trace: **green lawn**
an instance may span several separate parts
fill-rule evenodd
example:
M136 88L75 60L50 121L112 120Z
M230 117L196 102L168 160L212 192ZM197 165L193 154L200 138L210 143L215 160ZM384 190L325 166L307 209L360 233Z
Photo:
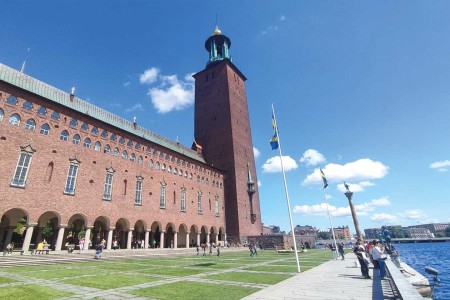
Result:
M73 295L69 292L79 291L80 297L91 291L83 290L83 288L97 289L97 293L104 293L124 298L134 295L155 299L193 299L206 298L234 300L242 298L259 290L262 285L273 285L296 274L297 269L294 254L280 254L272 250L259 251L257 256L251 258L247 251L239 252L228 252L224 249L220 257L214 256L196 256L164 257L109 260L97 260L90 262L76 262L69 264L6 268L1 270L17 276L0 275L0 299L53 299ZM331 259L329 251L311 250L299 255L302 272ZM53 289L59 284L68 284L73 288L68 292ZM96 299L102 299L99 295L95 293ZM33 279L37 281L34 285Z

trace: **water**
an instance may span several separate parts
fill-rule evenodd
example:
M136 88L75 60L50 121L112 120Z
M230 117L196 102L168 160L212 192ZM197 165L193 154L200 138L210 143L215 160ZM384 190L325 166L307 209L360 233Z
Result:
M450 242L441 242L439 243L414 243L394 244L400 255L401 260L423 275L427 277L432 284L432 276L431 276L425 272L425 267L431 267L439 271L439 277L441 281L441 284L435 288L433 300L446 300L450 299Z

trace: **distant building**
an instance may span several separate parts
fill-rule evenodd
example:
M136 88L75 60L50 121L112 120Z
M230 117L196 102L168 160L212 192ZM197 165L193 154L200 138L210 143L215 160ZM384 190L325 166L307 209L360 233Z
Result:
M308 225L303 226L297 225L294 229L295 236L296 235L317 235L317 231L315 227Z
M410 227L408 228L403 228L404 236L405 237L417 239L426 238L434 238L434 234L430 232L431 231L427 228L420 228L414 227Z
M370 228L368 229L364 229L365 237L366 241L367 240L377 239L378 238L378 234L382 231L381 230L380 228Z
M434 236L436 236L440 234L445 234L445 230L450 226L450 223L433 223L429 224L420 224L412 226L410 227L419 228L426 228L430 230L430 232L434 234Z
M273 225L268 225L270 226L263 225L263 235L278 234L280 234L281 233L280 228L279 226Z
M348 226L341 226L343 227L339 227L333 228L333 229L335 236L336 239L351 239L351 234ZM331 234L331 229L330 232Z

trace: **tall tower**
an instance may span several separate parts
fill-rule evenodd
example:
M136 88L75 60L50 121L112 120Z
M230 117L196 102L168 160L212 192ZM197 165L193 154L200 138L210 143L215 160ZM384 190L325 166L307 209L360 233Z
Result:
M217 26L214 32L205 42L205 47L209 54L209 59L204 70L194 75L195 81L195 125L194 134L196 143L202 147L205 161L221 170L225 171L224 186L225 191L226 225L227 236L229 241L245 241L247 236L254 236L262 234L262 228L259 199L256 185L257 179L246 94L244 82L246 78L232 62L229 52L231 41L227 36L223 35Z

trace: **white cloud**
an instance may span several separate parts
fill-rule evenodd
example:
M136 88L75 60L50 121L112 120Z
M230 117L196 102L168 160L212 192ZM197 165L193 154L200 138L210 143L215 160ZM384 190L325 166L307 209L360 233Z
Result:
M383 164L383 163L366 158L364 159L359 159L359 160L342 165L331 163L327 165L322 169L325 174L328 182L351 181L355 181L373 179L377 179L382 178L387 175L388 171L388 167ZM322 180L321 178L320 171L317 167L313 173L307 176L303 183L304 185L315 184L322 184Z
M375 184L369 181L361 181L363 182L353 184L347 183L351 192L360 192L364 191L366 187L374 186ZM346 189L343 183L337 185L338 190L342 192L346 192Z
M275 173L280 172L282 171L281 166L281 161L279 156L275 156L267 160L262 167L264 173ZM296 161L289 156L283 156L282 159L285 172L299 168L296 162Z
M449 170L445 167L449 167L450 165L450 161L448 160L443 160L445 161L441 161L433 162L434 163L430 164L430 168L436 169L440 172L445 172Z
M140 83L143 84L151 84L157 81L160 70L158 68L152 67L144 72L144 73L140 75Z
M257 158L260 156L260 152L257 148L253 147L254 157Z
M132 83L128 81L129 82L126 82L122 85L125 87L127 87Z
M285 21L286 19L285 15L281 15L280 17L280 21Z
M262 186L262 182L259 180L257 181L258 187L261 187Z
M410 219L422 219L427 217L427 215L425 213L418 209L413 209L415 210L406 210L403 215L407 218Z
M132 112L138 110L142 111L144 110L142 106L142 104L138 103L136 103L136 104L129 108L126 108L125 111L128 112Z
M313 149L309 149L304 152L302 157L300 158L300 162L303 163L304 163L308 166L315 166L326 161L325 157L319 152L317 150Z
M389 214L385 213L377 213L379 214L374 214L369 218L375 222L382 224L393 224L397 222L398 218L396 215Z
M194 102L194 85L192 77L189 74L185 76L184 81L178 79L177 75L165 76L161 76L162 84L158 87L152 88L148 91L148 95L152 98L152 102L158 113L165 113L169 112L173 110L181 110L193 104Z

